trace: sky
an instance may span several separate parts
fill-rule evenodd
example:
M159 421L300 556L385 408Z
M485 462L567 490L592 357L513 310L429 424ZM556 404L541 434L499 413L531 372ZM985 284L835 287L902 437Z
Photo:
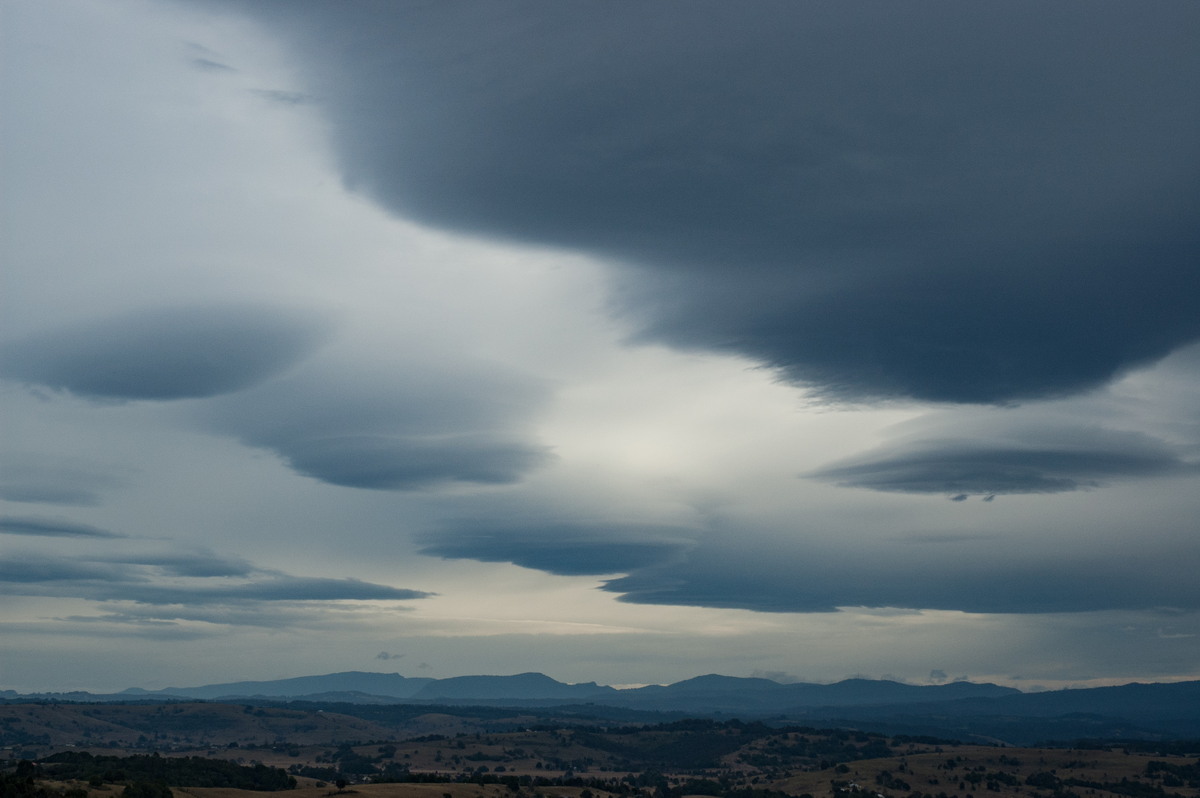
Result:
M668 683L707 673L823 683L858 675L924 684L964 678L1036 689L1200 678L1200 67L1198 3L690 2L191 0L6 0L0 7L0 688L33 691L158 688L358 670L438 677L540 671L564 682Z

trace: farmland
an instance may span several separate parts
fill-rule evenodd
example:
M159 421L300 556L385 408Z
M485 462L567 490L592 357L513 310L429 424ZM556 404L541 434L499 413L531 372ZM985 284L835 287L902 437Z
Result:
M168 785L177 798L243 798L282 788L296 798L342 795L364 798L677 798L700 795L734 798L1018 798L1200 798L1200 751L1191 742L1091 742L1068 747L1023 747L965 744L925 737L881 734L862 729L827 729L694 719L646 724L540 717L530 712L424 708L374 721L327 711L197 702L171 705L12 704L0 706L1 759L8 761L10 784L19 768L44 794L80 798L120 798L129 786L148 779L139 768L156 767L154 782ZM206 760L258 774L251 790L232 787L234 777L214 765L204 777Z

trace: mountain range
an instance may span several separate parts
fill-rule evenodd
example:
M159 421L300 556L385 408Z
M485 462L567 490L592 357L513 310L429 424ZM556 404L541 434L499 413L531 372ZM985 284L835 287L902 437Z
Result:
M769 713L796 707L851 706L940 702L968 698L991 698L1022 694L1014 688L966 682L918 686L883 680L850 679L832 684L782 683L762 678L742 678L710 674L671 684L619 689L590 682L569 685L540 673L525 673L508 676L465 676L440 679L402 676L396 673L348 672L269 681L226 683L187 688L172 687L153 691L131 688L118 695L139 698L168 697L210 700L232 700L249 698L330 699L336 696L350 703L476 703L515 702L542 705L582 703L646 710L715 713Z
M633 712L671 717L696 716L813 725L866 727L897 733L1008 741L1095 738L1200 738L1200 681L1061 690L1032 693L988 683L955 682L936 685L913 685L884 680L850 679L831 684L777 682L762 678L743 678L709 674L671 684L622 689L591 683L566 684L540 673L468 676L439 679L354 671L267 681L248 681L156 690L132 688L116 694L65 693L22 696L12 691L0 691L0 701L132 702L198 700L221 702L300 702L349 708L404 704L413 705L523 707L562 711L575 707L596 715Z

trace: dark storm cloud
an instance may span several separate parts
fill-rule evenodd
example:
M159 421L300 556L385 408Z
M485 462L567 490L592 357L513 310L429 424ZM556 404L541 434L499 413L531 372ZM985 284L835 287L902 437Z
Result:
M1200 551L1175 544L1160 544L1148 536L1137 550L1114 557L1107 547L1047 541L1032 548L1005 546L1006 535L984 527L971 531L913 531L859 545L839 539L826 520L798 516L790 533L764 539L762 530L713 519L704 529L577 520L513 522L498 512L495 521L486 518L450 523L419 538L422 553L446 558L509 563L566 576L625 574L605 581L601 588L627 603L694 606L791 613L832 612L844 607L905 608L986 613L1031 614L1125 609L1200 608L1194 573L1200 566ZM1185 517L1154 531L1181 540L1191 540Z
M478 364L460 363L461 369L452 376L429 364L378 363L362 366L324 366L294 374L249 393L218 402L206 416L212 428L236 435L246 444L275 451L297 472L334 485L379 490L407 490L454 482L505 484L514 482L549 459L548 450L530 440L524 422L544 401L545 387L532 380Z
M87 398L125 400L166 400L214 396L241 390L289 367L313 350L322 337L325 325L313 318L273 308L236 305L148 310L38 334L0 346L0 376L70 392Z
M1195 466L1186 464L1165 444L1143 434L1083 429L1057 428L1020 433L1004 441L959 439L916 440L870 452L818 470L808 476L846 486L907 493L947 493L957 501L971 495L1054 493L1098 487L1107 482L1125 478L1158 476L1198 471Z
M5 534L42 537L116 538L120 538L125 536L88 525L64 521L33 518L22 518L5 516L0 518L0 534Z
M655 525L582 523L577 522L508 524L483 521L459 522L422 538L422 553L450 559L471 559L490 562L506 562L559 575L591 575L623 573L674 559L691 545L683 529Z
M1200 7L1193 2L1040 4L715 2L603 3L514 2L501 4L210 0L258 17L293 50L329 120L347 182L399 213L451 228L593 251L625 263L618 302L643 325L644 335L678 345L744 353L834 397L904 396L960 402L993 402L1082 391L1200 336L1194 297L1200 294L1200 48L1194 47Z
M619 594L623 602L731 608L773 612L826 612L842 607L893 607L985 613L1059 613L1125 609L1144 610L1200 608L1200 591L1196 590L1194 574L1200 566L1200 554L1192 550L1157 556L1131 555L1119 561L1084 549L1050 560L1004 559L980 553L977 557L947 560L934 556L907 556L905 551L864 550L833 555L825 552L809 557L803 544L787 550L749 554L720 546L701 546L687 560L660 567L650 567L607 582L602 589Z

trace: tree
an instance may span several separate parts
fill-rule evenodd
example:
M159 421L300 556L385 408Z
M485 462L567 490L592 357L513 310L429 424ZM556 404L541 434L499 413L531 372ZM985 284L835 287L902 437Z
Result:
M135 781L126 786L122 792L122 798L174 798L172 792L168 786L162 782L140 781Z

